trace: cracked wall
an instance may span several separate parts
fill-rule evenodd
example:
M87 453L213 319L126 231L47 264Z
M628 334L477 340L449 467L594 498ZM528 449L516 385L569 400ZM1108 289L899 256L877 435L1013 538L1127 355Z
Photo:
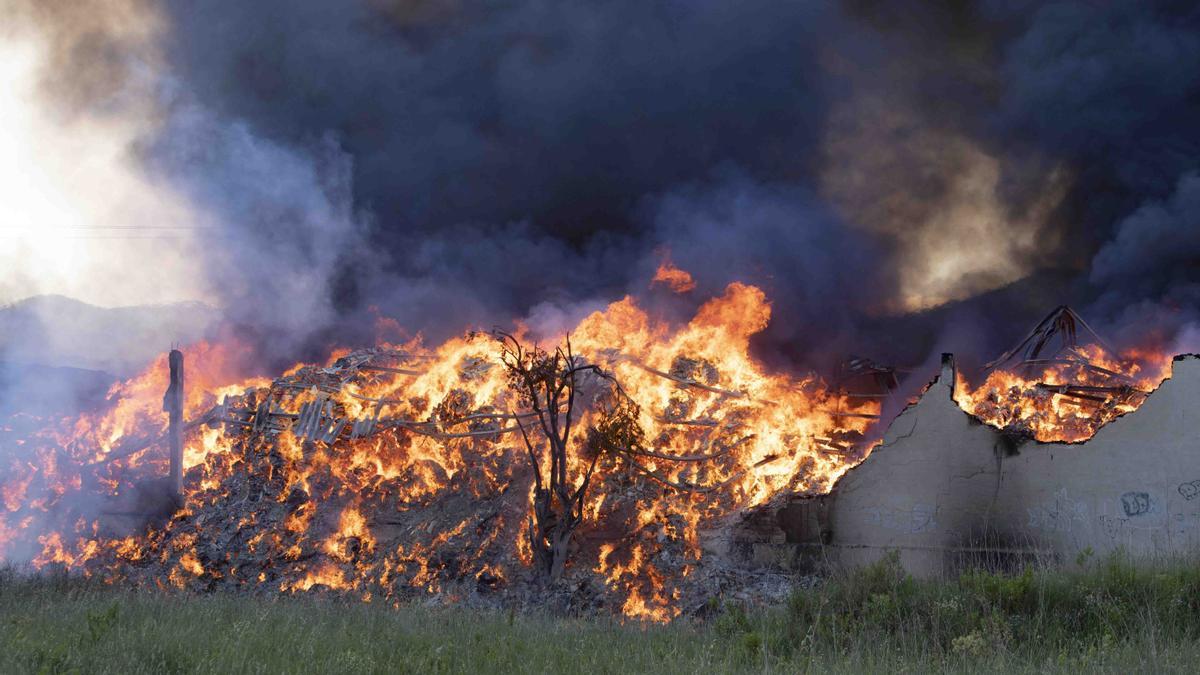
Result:
M915 404L908 407L890 426L880 447L838 482L830 499L831 542L825 552L834 562L852 566L872 562L889 550L897 550L906 569L916 575L952 574L968 566L1011 567L1030 561L1055 562L1072 561L1089 548L1098 556L1121 550L1137 556L1170 556L1200 550L1200 439L1196 409L1200 402L1200 357L1176 357L1172 376L1136 410L1101 428L1091 440L1077 444L1018 441L966 414L953 400L954 360L945 356L941 374Z

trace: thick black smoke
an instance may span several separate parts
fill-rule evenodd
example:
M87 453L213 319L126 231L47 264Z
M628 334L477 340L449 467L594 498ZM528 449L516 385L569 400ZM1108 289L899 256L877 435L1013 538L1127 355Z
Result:
M1076 172L1075 184L1064 203L1060 220L1064 235L1064 259L1085 259L1083 274L1096 298L1089 310L1101 320L1123 326L1147 327L1146 318L1173 328L1196 319L1200 305L1200 220L1196 220L1200 197L1195 175L1200 163L1200 8L1193 3L1115 3L1098 10L1093 2L1046 5L1019 21L1020 30L1006 47L1001 72L1005 86L996 121L1005 139L1069 162Z
M162 0L148 4L163 15L164 126L139 150L148 167L196 203L216 232L207 269L233 317L285 352L367 338L374 309L432 337L523 315L555 322L644 286L664 250L698 278L697 298L735 279L764 284L776 305L763 350L820 365L846 352L880 353L913 364L938 348L998 350L1050 307L1068 301L1113 333L1150 318L1169 335L1192 323L1200 296L1196 212L1200 133L1200 11L1191 3L828 3L596 0L473 2L454 0ZM948 300L957 302L900 321L899 313ZM978 329L945 325L970 319Z
M702 211L730 187L716 172L734 166L742 187L785 181L796 191L812 181L827 81L817 64L821 33L838 20L834 9L757 2L735 8L726 3L528 2L407 9L412 3L168 2L173 33L168 56L189 95L223 119L238 120L257 136L285 147L309 147L316 138L331 137L353 161L353 205L371 214L368 241L385 254L383 275L338 271L334 302L343 314L371 303L420 330L459 330L467 321L508 320L537 305L611 297L648 279L645 258L660 245L694 246L669 237L738 231L739 223L711 223L688 233L645 206L659 197L677 213L685 191ZM757 237L798 230L794 241L754 242L742 254L740 238L726 260L712 261L713 278L734 278L757 267L768 275L777 261L758 260L749 252L807 243L805 213L796 212ZM340 264L358 269L360 257L347 254ZM179 174L196 174L187 160L178 165Z
M222 115L244 120L271 140L295 144L334 131L355 160L354 187L359 202L387 220L380 236L390 239L472 222L503 223L526 220L576 245L597 233L630 228L629 211L642 196L703 177L717 164L732 161L765 178L805 179L813 172L809 155L819 135L827 81L816 63L824 32L835 19L835 9L774 2L554 2L448 3L444 13L412 14L409 2L167 2L175 32L169 48L172 62L194 95Z

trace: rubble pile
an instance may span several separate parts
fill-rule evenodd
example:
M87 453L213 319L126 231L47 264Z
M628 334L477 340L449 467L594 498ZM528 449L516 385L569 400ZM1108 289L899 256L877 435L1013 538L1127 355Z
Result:
M800 497L824 494L871 450L864 433L878 420L882 402L898 388L900 370L855 357L846 363L832 388L816 376L768 373L749 354L749 337L767 326L771 309L760 289L736 283L702 306L687 325L658 323L628 297L584 319L570 335L566 368L582 374L557 419L570 421L561 433L546 429L545 405L520 392L494 334L469 334L432 348L417 341L335 353L325 365L298 365L272 381L231 377L230 345L200 345L189 349L186 381L173 354L169 390L166 358L110 392L110 411L45 425L26 419L10 421L0 432L16 448L0 478L0 561L27 560L40 569L59 567L129 585L257 593L341 593L372 602L447 602L568 612L606 612L660 622L707 610L715 599L774 602L803 580L789 575L805 544L829 540L825 501ZM1084 346L1076 339L1083 320L1062 307L990 368L981 386L957 385L958 404L990 424L1042 440L1087 438L1110 418L1138 405L1159 369L1115 357L1096 338ZM552 531L564 512L572 519L565 570L555 581L537 567L530 533ZM623 445L600 448L591 442L606 418L601 409L619 391L637 430ZM565 493L587 485L572 511L556 510L553 490L536 488L554 464ZM538 456L553 432L567 451Z
M1005 430L1016 437L1050 441L1078 442L1092 437L1100 427L1141 405L1152 388L1165 377L1164 365L1168 360L1157 354L1129 354L1120 356L1070 308L1062 306L1050 313L1017 345L986 366L983 381L974 388L961 378L955 388L955 398L963 409L991 425ZM1080 333L1084 334L1086 342L1080 342Z
M114 410L37 437L31 460L16 465L3 486L10 508L0 514L0 559L18 559L26 550L37 568L60 566L117 582L205 591L225 588L254 593L339 592L374 602L434 601L611 613L656 622L703 610L713 599L734 594L746 602L778 599L786 577L738 554L739 522L791 495L825 493L840 474L864 456L863 432L878 413L878 401L847 399L815 377L768 373L749 354L749 337L766 326L770 307L760 289L733 283L685 325L660 324L627 298L586 318L570 334L578 355L635 403L639 447L611 447L599 455L561 579L552 583L534 571L530 534L534 500L533 455L521 436L540 442L537 414L514 391L493 334L471 334L431 348L418 341L336 353L327 364L297 366L277 379L242 382L217 374L220 349L203 347L188 354L181 447L170 444L163 414L166 360L113 391ZM565 477L566 485L581 485L595 412L606 389L597 382L581 381ZM166 456L184 467L180 498L172 502Z
M525 535L532 473L523 449L509 438L494 407L470 410L465 390L453 387L426 421L399 414L408 406L429 407L430 401L392 402L355 393L420 366L403 353L371 348L347 354L328 367L304 367L263 387L226 398L189 431L199 443L215 434L228 443L229 452L213 452L185 474L186 505L145 537L115 538L86 564L111 580L194 590L238 589L253 592L342 591L370 600L410 601L420 599L499 606L546 606L562 611L606 610L644 615L670 602L671 614L703 611L710 599L727 595L743 601L775 601L792 586L779 570L755 569L721 551L706 556L700 537L725 545L729 533L701 535L684 513L660 513L655 504L672 490L623 466L621 457L605 458L594 493L602 497L578 535L565 580L549 587L531 573ZM733 472L736 456L722 451L740 444L735 416L718 425L683 425L661 433L675 436L726 427L705 444L718 466L690 471L685 478L695 485L707 484L706 471ZM712 387L720 380L714 364L680 357L671 365L670 376ZM718 496L708 495L713 518L704 527L732 530L744 515ZM461 464L450 471L440 462L420 454L419 438L455 445ZM661 417L678 423L687 420L692 404L685 388L670 397ZM459 364L458 377L464 384L476 381L488 362L468 357ZM361 401L368 406L357 421L343 401ZM612 583L601 571L618 569Z

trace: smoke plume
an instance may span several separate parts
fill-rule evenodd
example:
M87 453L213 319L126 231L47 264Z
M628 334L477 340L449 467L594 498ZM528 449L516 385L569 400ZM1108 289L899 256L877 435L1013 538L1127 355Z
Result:
M378 313L431 337L520 317L551 327L627 292L642 292L664 251L696 277L698 298L734 279L763 284L775 303L774 323L762 338L763 351L813 366L852 351L870 353L907 340L895 358L918 364L956 317L981 317L987 327L977 349L998 349L1036 318L1033 308L990 317L983 307L1019 307L994 298L1038 286L1068 302L1113 334L1151 318L1168 340L1191 323L1200 279L1195 219L1200 131L1200 11L1188 3L844 3L564 1L516 0L509 2L127 0L33 4L8 0L45 47L38 72L47 109L72 111L72 119L138 120L124 138L135 175L192 228L178 249L195 268L164 276L210 300L272 352L290 356L368 337ZM929 337L918 339L879 331L888 319L918 312L897 325Z

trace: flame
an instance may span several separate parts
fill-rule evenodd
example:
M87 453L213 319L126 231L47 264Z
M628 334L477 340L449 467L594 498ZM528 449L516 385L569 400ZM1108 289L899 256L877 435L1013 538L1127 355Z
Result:
M185 505L152 528L124 526L105 515L91 521L79 517L81 502L98 514L136 512L166 471L161 399L167 380L165 356L140 375L113 387L107 412L32 427L0 484L0 560L32 549L34 566L57 565L110 580L200 589L216 583L293 592L324 588L395 602L410 596L452 600L465 594L487 594L521 582L534 562L527 532L535 486L518 425L533 422L512 392L496 343L489 335L469 334L432 347L419 338L357 350L339 349L323 364L297 364L275 380L237 378L247 351L234 343L200 344L186 350ZM584 318L569 334L574 352L611 375L637 404L645 448L616 448L601 456L587 495L567 574L596 579L612 607L634 620L669 621L681 613L681 598L711 562L706 540L738 523L741 516L781 495L827 492L839 477L868 453L865 433L880 404L840 394L814 375L770 372L751 355L750 340L771 322L771 304L760 288L733 282L681 324L656 318L627 296ZM955 397L964 409L997 426L1024 430L1041 440L1078 440L1139 403L1170 366L1160 351L1144 349L1114 357L1097 347L1080 347L1081 362L1053 364L1037 372L993 372L975 388L960 378ZM597 410L592 397L572 429L569 483L580 484L587 429ZM1131 384L1099 404L1061 386L1098 386L1115 378Z
M343 571L332 563L325 563L305 573L304 578L294 583L283 582L280 586L281 591L308 591L314 586L319 584L332 589L344 590L351 587L345 578Z
M165 356L140 375L113 387L108 411L41 428L27 438L36 451L8 469L0 483L0 559L33 547L36 566L56 564L108 579L203 589L214 583L298 592L323 587L391 601L413 594L451 599L465 592L490 593L526 576L533 557L526 537L533 478L517 427L523 413L492 338L472 333L432 347L418 339L359 350L337 350L325 364L298 364L273 381L237 377L248 351L232 342L186 348L185 506L159 527L121 529L112 518L82 526L72 520L78 494L94 495L100 513L132 512L166 469L162 396L168 384ZM750 338L769 324L772 306L755 286L732 282L721 295L702 304L690 321L676 325L649 314L630 296L588 316L569 333L574 351L613 375L638 406L646 448L603 455L589 490L568 573L596 576L622 613L638 620L666 621L681 613L679 598L707 562L703 533L730 526L743 514L781 494L823 492L865 453L859 442L878 404L859 404L834 392L815 376L770 372L750 354ZM585 466L580 454L595 407L588 404L573 429L571 466ZM665 265L663 282L691 281L684 271Z
M163 354L141 374L129 380L114 384L106 397L115 405L101 415L84 415L76 422L69 438L64 442L87 446L91 451L90 462L102 461L114 452L138 450L166 431L166 419L162 412L162 398L168 384L167 354ZM238 382L236 367L249 353L249 348L233 342L214 344L200 342L185 351L187 359L185 417L192 418L216 404L223 396L242 393L247 388L265 386L269 381L259 377ZM201 461L203 453L197 454L194 448L190 456L193 462Z
M1074 349L1084 360L1052 363L1039 368L1026 368L1019 372L995 369L975 388L959 373L955 387L955 401L965 410L995 427L1024 433L1042 442L1079 442L1091 438L1099 428L1116 418L1134 410L1145 400L1146 395L1168 377L1171 360L1164 352L1143 347L1130 349L1115 357L1098 345L1084 345Z
M204 569L202 565L192 552L188 551L180 557L180 567L194 576L199 576L204 573Z
M695 289L696 284L690 273L675 266L669 261L664 261L658 267L650 285L661 283L666 285L673 293L685 293Z

